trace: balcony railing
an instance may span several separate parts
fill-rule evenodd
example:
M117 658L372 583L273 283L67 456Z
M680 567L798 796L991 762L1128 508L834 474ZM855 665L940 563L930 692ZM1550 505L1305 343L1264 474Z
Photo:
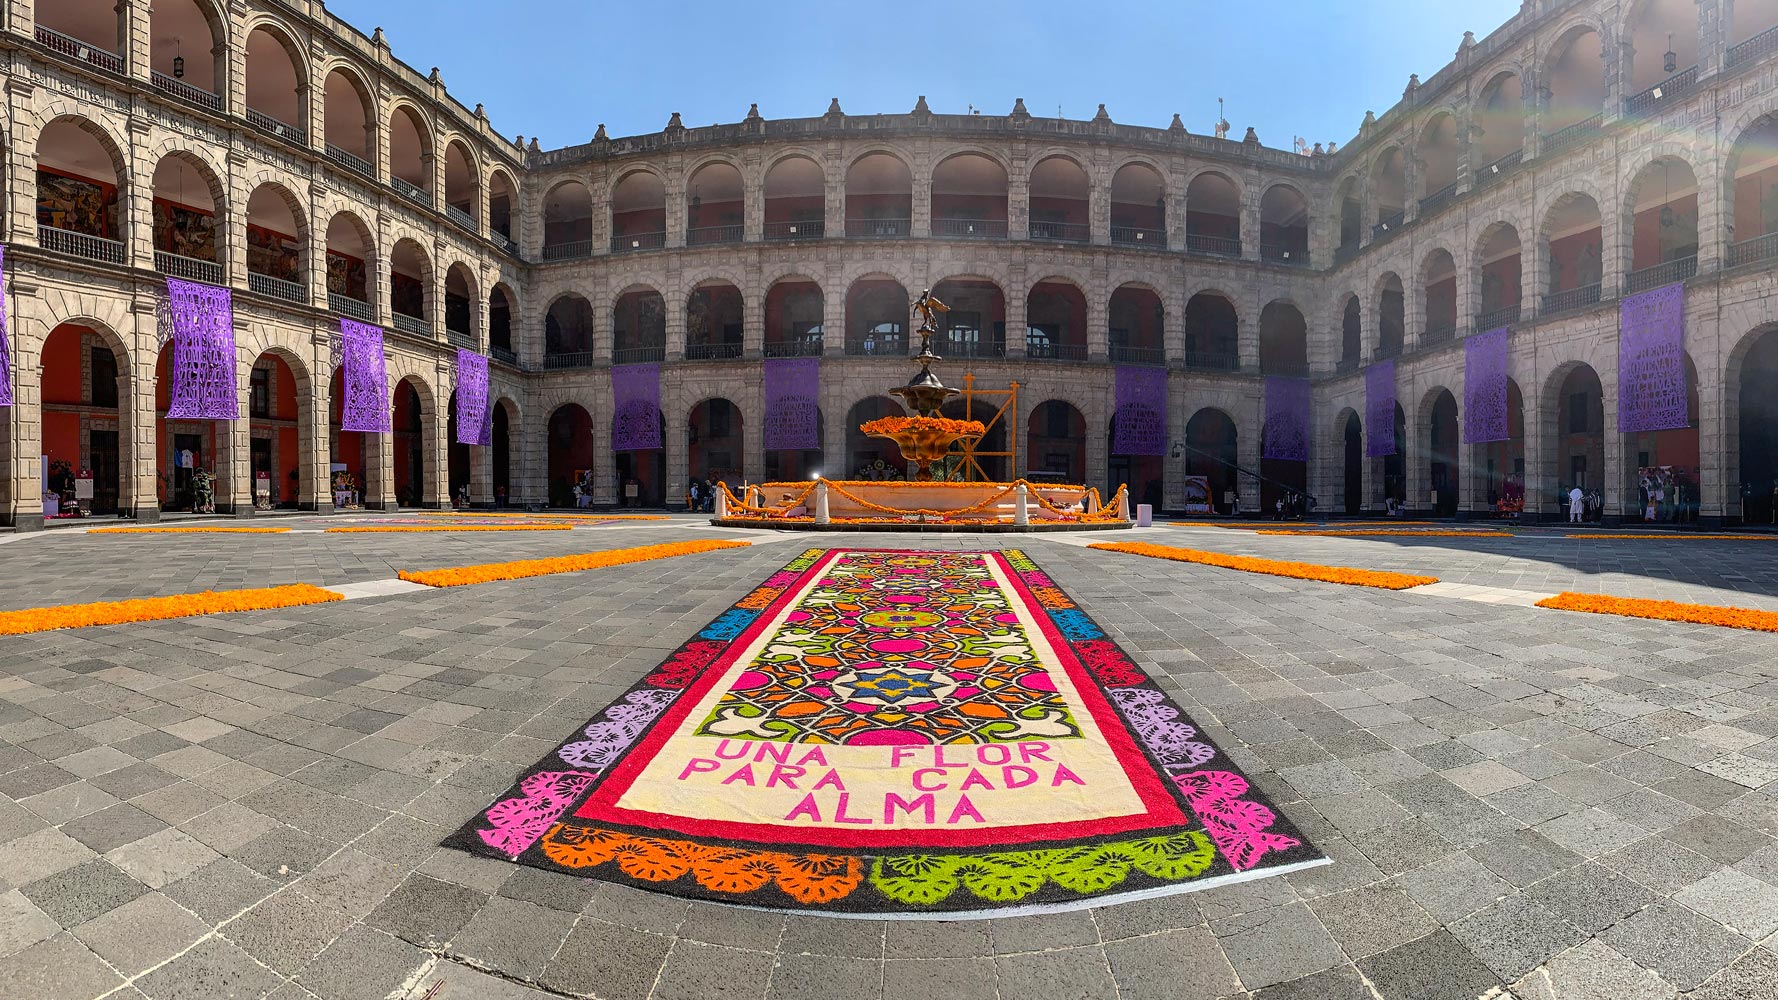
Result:
M1028 226L1028 234L1030 239L1083 243L1089 242L1091 237L1089 224L1079 223L1031 220Z
M374 315L370 304L364 300L350 297L329 291L328 296L328 306L330 311L365 322L374 322Z
M1356 371L1359 366L1359 359L1354 357L1343 357L1336 362L1336 373L1341 374L1347 374Z
M1160 249L1167 249L1167 236L1165 230L1113 225L1110 230L1110 237L1112 245Z
M1694 255L1669 261L1659 265L1631 272L1626 276L1625 295L1634 294L1693 277L1697 272L1698 258Z
M473 233L479 233L479 227L476 220L468 211L447 203L444 208L444 213L447 218L460 227Z
M1508 174L1522 163L1523 155L1523 149L1518 149L1511 152L1477 171L1474 181L1476 186L1484 186Z
M1670 103L1694 89L1698 81L1698 67L1694 65L1627 99L1625 106L1626 114L1642 114Z
M999 358L1006 356L1004 343L989 341L952 341L947 339L937 346L937 352L946 357L964 359Z
M1441 209L1455 198L1458 183L1454 181L1423 197L1419 203L1419 215L1424 216Z
M39 243L44 249L119 265L126 263L126 248L123 243L87 234L39 225L38 230Z
M1226 352L1201 352L1188 350L1185 354L1185 364L1187 368L1216 371L1238 371L1240 367L1238 354Z
M581 352L546 354L543 360L543 369L550 370L584 368L593 367L595 358L593 352Z
M1269 262L1299 267L1307 267L1311 264L1309 250L1301 244L1262 242L1260 250L1262 260Z
M1404 349L1402 343L1388 343L1380 342L1373 352L1373 360L1383 360L1400 356Z
M511 367L518 367L518 359L516 354L512 349L493 345L490 349L490 354L493 360Z
M1190 253L1224 257L1239 258L1242 252L1242 242L1238 237L1234 238L1187 232L1185 250Z
M1263 375L1299 378L1307 378L1310 373L1310 368L1307 362L1293 362L1271 361L1261 363L1261 371Z
M416 336L425 337L432 337L432 330L430 324L424 319L399 312L392 312L392 324L396 330Z
M543 262L577 259L592 256L592 240L582 240L564 243L548 244L542 247L541 255ZM616 250L616 239L613 243L614 253Z
M398 177L391 177L390 185L397 193L409 200L429 208L433 205L432 197L428 192L414 184Z
M1343 263L1357 255L1361 247L1357 242L1343 243L1335 248L1333 256L1336 264Z
M1546 316L1583 308L1596 304L1601 300L1602 287L1601 283L1596 282L1592 284L1558 292L1544 294L1542 302L1542 313Z
M218 112L221 110L221 99L217 94L188 84L170 75L155 70L151 72L151 82L155 87L176 97Z
M1372 228L1372 234L1373 242L1387 238L1399 231L1405 223L1405 209L1382 218Z
M717 343L713 344L687 343L685 351L686 360L718 360L737 359L742 356L743 345L739 343Z
M898 219L846 219L846 237L856 239L881 239L906 238L911 233L911 219L902 218Z
M658 363L663 361L665 357L665 349L663 345L646 346L614 349L612 353L612 363L616 365L642 363Z
M1454 336L1456 327L1454 318L1429 319L1423 335L1423 343L1438 343L1448 341Z
M248 273L248 287L252 292L299 304L307 304L309 300L304 284L253 272Z
M932 224L932 235L936 237L960 239L1006 239L1008 234L1007 223L1003 220L955 219L933 219Z
M909 353L909 346L904 340L897 337L885 340L854 341L847 344L845 352L848 356L871 357L906 357Z
M1034 359L1079 362L1085 362L1088 356L1086 344L1079 344L1027 341L1026 350L1027 357Z
M365 159L331 143L327 143L325 147L325 155L331 160L350 171L374 180L375 176L375 170L373 164Z
M666 232L648 232L614 236L611 241L611 253L633 252L661 248L665 246Z
M305 129L286 123L248 107L245 116L250 124L287 142L300 147L307 145L307 133Z
M1521 303L1478 313L1474 319L1474 332L1485 332L1518 323L1521 317L1522 309Z
M782 341L768 341L763 344L763 358L773 358L818 357L823 353L824 347L823 341L817 338Z
M155 269L165 275L215 285L222 285L224 281L223 269L219 263L209 260L196 259L158 250L154 254Z
M1725 66L1732 67L1755 60L1774 51L1778 51L1778 27L1774 27L1728 49L1725 61Z
M1778 233L1772 233L1730 245L1728 249L1726 266L1731 267L1778 258Z
M35 38L38 43L58 54L111 72L120 74L124 72L124 61L117 53L53 30L38 23L35 27Z
M496 232L490 237L501 250L514 257L520 257L520 247L509 235ZM589 253L590 251L590 241L587 241Z
M744 228L741 224L691 228L686 231L686 245L691 246L736 243L742 242L744 238Z
M1543 136L1542 153L1548 155L1591 138L1602 131L1603 114L1598 114Z
M825 226L824 220L805 220L807 221L771 222L764 223L763 238L772 241L812 239L823 238Z
M1112 363L1121 364L1156 366L1164 366L1166 358L1164 348L1154 347L1143 347L1113 344L1109 348L1109 359Z

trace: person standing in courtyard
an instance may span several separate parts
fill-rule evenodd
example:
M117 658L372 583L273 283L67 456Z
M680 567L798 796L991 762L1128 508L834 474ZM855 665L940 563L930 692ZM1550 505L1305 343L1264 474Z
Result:
M1578 484L1568 493L1569 507L1569 523L1578 524L1582 522L1585 508L1585 496Z

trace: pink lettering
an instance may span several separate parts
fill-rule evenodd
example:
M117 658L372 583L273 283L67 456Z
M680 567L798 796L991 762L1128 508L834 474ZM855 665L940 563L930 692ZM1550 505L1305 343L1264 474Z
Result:
M806 769L795 765L785 764L774 764L766 783L766 788L778 787L781 781L783 786L794 790L798 788L795 779L806 776Z
M723 759L744 759L749 752L749 741L722 739L718 744L715 751L717 757Z
M805 796L785 817L783 821L788 822L804 816L817 824L822 821L822 816L814 796L811 792Z
M823 751L818 747L811 749L801 758L797 762L798 765L807 767L811 765L828 766L828 762L825 758Z
M687 763L677 779L683 781L691 775L697 773L711 772L719 769L721 765L717 761L704 758L692 758Z
M945 749L942 745L934 747L934 766L943 768L968 766L969 761L953 762L945 760Z
M916 809L923 809L923 823L931 824L935 823L935 803L934 796L930 794L921 795L910 801L903 799L896 793L888 792L885 796L883 824L888 825L894 824L896 811L898 807L911 817Z
M1064 765L1058 764L1052 780L1052 788L1058 787L1064 782L1068 782L1085 787L1086 783L1078 776Z
M981 763L995 766L1008 764L1011 759L1011 750L1008 746L1001 744L985 744L978 747L977 752L978 759Z
M744 765L721 782L725 786L734 783L741 783L751 787L756 785L751 763Z
M971 768L968 774L959 787L963 791L977 787L994 790L992 783L976 769Z
M917 790L924 792L930 792L944 790L947 786L944 769L939 767L916 768L912 776L912 783ZM924 783L925 776L930 774L938 776L939 784L929 786Z
M755 757L756 762L765 762L768 758L779 763L784 763L788 762L793 746L787 743L781 744L766 742L758 742Z
M959 823L962 818L967 817L978 823L984 823L984 818L964 794L959 799L946 822L949 826Z
M1020 765L1010 765L1002 768L1003 782L1003 788L1012 789L1025 787L1034 783L1038 780L1037 772L1030 768Z
M847 808L849 801L849 792L840 793L835 819L842 823L866 825L873 824L873 820L867 817L853 817L848 815Z
M916 756L919 752L919 748L908 746L897 745L891 749L891 766L899 769L904 759Z
M1047 742L1022 742L1018 744L1022 762L1027 764L1035 760L1051 762L1051 758L1047 755L1050 749Z
M816 791L831 787L843 792L846 788L836 770L830 769L812 787L811 791Z

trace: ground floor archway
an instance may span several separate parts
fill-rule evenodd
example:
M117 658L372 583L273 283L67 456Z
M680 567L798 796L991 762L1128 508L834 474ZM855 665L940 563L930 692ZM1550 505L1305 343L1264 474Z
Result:
M625 507L665 507L668 485L666 479L666 454L664 448L614 452L613 463L616 479L618 505ZM664 443L668 438L665 417L656 410L659 440Z
M1595 369L1579 362L1565 373L1556 390L1555 422L1550 438L1552 470L1550 496L1529 499L1527 504L1541 502L1562 519L1568 519L1569 493L1577 487L1585 494L1604 491L1605 483L1604 455L1605 439L1602 385ZM1595 517L1603 508L1595 507L1591 513Z
M1695 523L1699 517L1703 476L1700 445L1698 380L1695 367L1687 354L1685 361L1688 423L1686 427L1643 433L1626 432L1623 437L1625 483L1623 487L1623 519L1627 521Z
M861 424L884 417L905 415L905 409L889 397L875 396L858 401L848 409L846 421L846 477L862 480L901 480L907 478L908 464L902 459L898 447L888 439L868 437L858 429Z
M1511 514L1522 510L1525 499L1525 477L1526 471L1523 398L1517 383L1509 378L1507 382L1507 439L1483 443L1479 448L1480 455L1482 492L1476 500L1477 505L1497 514Z
M1355 411L1347 410L1341 423L1342 447L1342 485L1341 508L1345 515L1354 516L1361 513L1363 502L1363 441L1362 422Z
M547 502L550 507L582 507L582 496L589 505L593 494L595 447L592 418L584 408L574 403L567 403L560 406L549 415L546 438L547 458ZM496 410L497 431L500 410Z
M227 443L227 433L218 434L219 421L168 419L174 380L172 368L176 345L170 339L160 350L156 365L154 451L160 510L190 512L215 505L228 472L220 448ZM209 484L207 488L202 484L207 477Z
M1207 408L1196 412L1186 424L1185 476L1202 476L1207 481L1212 509L1218 513L1229 514L1234 512L1238 503L1239 485L1237 479L1238 447L1238 432L1236 424L1228 414L1219 409Z
M130 370L121 341L109 332L71 323L57 326L45 341L41 361L40 406L40 450L50 463L50 491L56 495L55 512L45 506L45 516L60 517L78 501L92 514L113 514L131 509L131 488L124 471L131 467L131 436L128 432L128 410L118 404L132 398ZM91 474L91 500L79 499L85 488L79 483L83 474Z
M1268 458L1264 457L1266 436L1271 425L1261 425L1260 516L1265 517L1289 516L1295 504L1302 502L1307 493L1307 475L1308 463L1304 461Z
M458 440L457 392L453 389L447 404L447 474L448 496L453 505L459 503L462 498L468 495L472 477L472 463L471 446Z
M1739 374L1739 461L1743 519L1748 524L1778 525L1778 327L1761 335L1747 354Z
M941 406L940 415L949 419L978 421L988 426L986 434L974 444L974 467L961 457L962 443L953 445L952 454L945 461L946 473L942 475L936 462L932 471L934 479L1000 482L1008 481L1010 467L1006 415L994 420L997 406L986 402L954 398Z
M1120 485L1127 485L1129 501L1133 508L1135 504L1150 504L1157 511L1163 506L1164 455L1122 455L1114 453L1116 420L1115 414L1108 422L1106 432L1108 463L1108 476L1103 496L1108 502Z
M249 376L249 466L250 494L256 507L294 509L311 500L313 493L307 456L311 451L310 388L306 372L299 372L281 351L267 351L257 358Z
M1084 484L1086 471L1086 421L1080 410L1065 400L1048 400L1034 408L1027 430L1025 471L1059 479L1067 484Z
M506 507L512 502L511 487L511 430L512 420L509 416L509 408L517 409L511 401L503 398L495 404L492 414L492 428L490 452L491 470L491 487L493 491L493 502L496 507ZM590 426L589 422L589 444L590 448Z
M816 474L827 475L828 471L824 469L824 449L767 449L764 454L765 477L768 481L791 482L810 481ZM822 442L826 441L824 414L817 408L816 415L816 441Z
M399 505L411 507L431 506L427 491L427 476L425 414L421 395L411 377L404 379L397 385L393 399L392 434L395 496Z
M1453 517L1458 509L1460 490L1460 471L1458 410L1454 395L1445 388L1435 390L1429 414L1426 434L1428 465L1428 499L1435 514L1442 517Z
M738 495L744 483L745 448L743 418L740 408L725 398L718 397L699 402L691 408L687 420L686 441L689 476L694 480L726 483Z

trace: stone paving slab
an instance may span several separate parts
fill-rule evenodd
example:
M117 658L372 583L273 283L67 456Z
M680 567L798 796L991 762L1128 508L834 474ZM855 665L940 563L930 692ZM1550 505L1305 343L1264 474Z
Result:
M785 561L786 544L769 534L758 546L600 571L228 616L11 637L0 642L0 997L418 997L443 980L443 997L899 997L1439 998L1756 997L1778 995L1778 787L1762 767L1778 765L1778 670L1766 634L1321 585L1102 553L1046 537L798 536L792 544L1025 548L1170 691L1336 864L1272 879L1072 914L922 925L790 916L699 904L480 859L436 846L445 833L668 651ZM602 531L500 536L155 536L29 541L0 550L7 565L24 555L38 584L99 600L124 587L187 589L200 578L265 583L255 570L320 571L319 583L381 580L399 569L718 535L675 522ZM1173 543L1392 569L1369 554L1442 565L1436 574L1478 587L1518 588L1539 560L1446 546L1215 534L1161 528ZM1649 543L1625 543L1610 571L1652 589L1671 585ZM1723 574L1770 580L1750 554L1713 560ZM0 602L45 603L17 580L0 588ZM66 579L79 558L98 584Z

